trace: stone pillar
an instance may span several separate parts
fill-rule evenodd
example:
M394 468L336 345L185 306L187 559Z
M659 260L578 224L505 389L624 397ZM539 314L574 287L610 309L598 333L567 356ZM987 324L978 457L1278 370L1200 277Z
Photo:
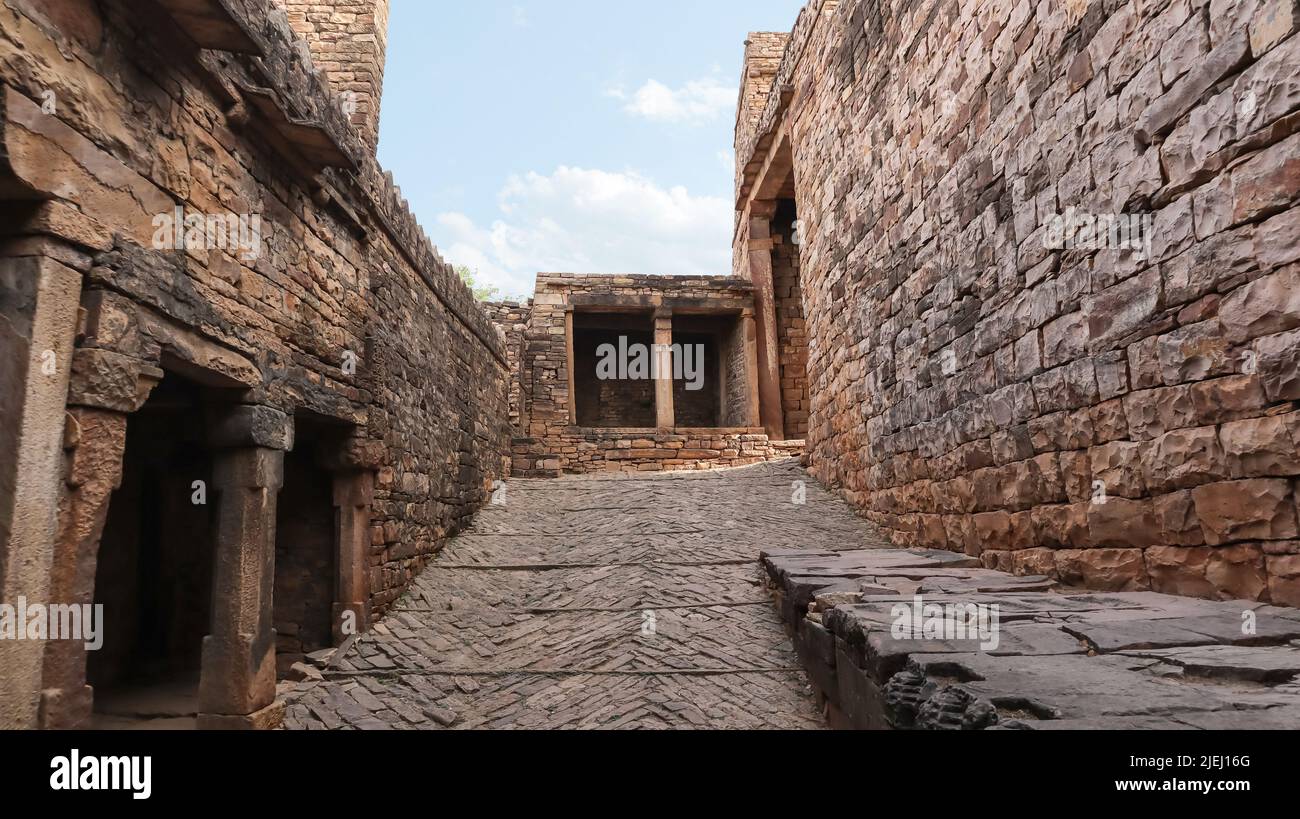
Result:
M368 630L371 616L368 555L370 551L370 540L375 474L385 461L386 452L382 442L352 436L323 451L319 457L319 466L333 473L333 502L335 509L335 554L336 574L332 621L334 642L341 644L348 636Z
M63 484L57 504L57 526L49 579L49 600L54 603L84 606L93 604L100 545L113 493L120 485L129 417L143 406L164 375L153 363L122 351L86 345L73 352L67 390L67 410L62 419ZM79 729L88 727L93 709L93 690L86 683L86 641L47 641L44 652L38 725L51 729ZM84 345L117 344L121 342L108 327L121 331L134 325L130 315L105 306L98 291L86 291L81 302L86 312Z
M209 429L216 455L213 483L218 495L211 634L203 640L198 727L205 730L274 728L283 717L283 703L276 702L275 632L273 626L274 565L277 494L283 483L284 453L293 446L293 420L285 414L264 406L235 406L215 411Z
M760 406L758 381L757 336L755 314L752 309L745 309L741 316L745 363L747 408L746 425L755 429L761 425Z
M566 364L567 376L569 425L578 426L574 337L574 311L571 306L566 308L565 319Z
M0 570L0 601L16 606L22 597L31 605L51 602L50 573L53 562L62 467L61 440L81 287L81 273L45 257L0 258L0 425ZM0 640L0 729L28 729L37 726L44 646L40 641Z
M653 359L657 366L655 377L655 388L657 419L657 426L660 431L672 431L676 425L675 421L673 369L671 357L665 351L670 351L673 343L672 313L661 309L655 313L654 346Z
M59 526L51 575L51 598L63 604L93 605L99 548L113 493L120 486L128 420L126 414L76 407L69 408L64 443L68 463L64 492L58 507ZM51 641L46 645L40 708L40 727L48 729L88 729L93 709L93 690L86 682L87 652L83 641Z
M772 247L771 224L776 208L775 201L756 201L751 205L748 255L751 280L754 288L757 348L759 406L761 423L770 438L781 441L785 438L780 375L779 346L771 254Z
M332 620L336 645L340 645L348 637L368 630L370 623L368 556L370 543L371 507L373 502L374 476L369 472L343 472L335 475L333 485L333 500L335 508L335 533L337 580Z

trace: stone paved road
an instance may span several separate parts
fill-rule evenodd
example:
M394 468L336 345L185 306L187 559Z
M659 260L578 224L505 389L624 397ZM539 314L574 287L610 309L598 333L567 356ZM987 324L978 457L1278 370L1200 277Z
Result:
M812 729L825 725L774 608L758 562L760 549L848 549L882 545L867 525L809 479L793 461L722 472L510 482L504 504L483 511L472 530L454 539L391 614L325 670L324 679L299 682L287 691L287 729L661 728ZM807 482L806 505L794 504L795 481Z

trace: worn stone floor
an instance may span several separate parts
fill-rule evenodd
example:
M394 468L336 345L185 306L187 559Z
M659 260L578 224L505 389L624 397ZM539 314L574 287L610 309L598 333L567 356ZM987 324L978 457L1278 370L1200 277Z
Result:
M484 510L471 530L454 539L389 616L311 674L313 678L286 687L286 729L495 729L628 728L819 729L825 724L766 587L759 560L761 550L867 548L885 545L848 507L812 482L794 460L719 472L675 473L633 478L595 477L509 483L503 503Z

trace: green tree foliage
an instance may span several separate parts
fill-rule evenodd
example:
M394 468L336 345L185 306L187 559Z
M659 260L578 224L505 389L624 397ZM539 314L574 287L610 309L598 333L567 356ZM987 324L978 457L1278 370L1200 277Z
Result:
M496 300L500 294L499 288L484 284L479 284L477 280L478 273L465 265L457 265L454 270L471 290L477 300L486 302Z

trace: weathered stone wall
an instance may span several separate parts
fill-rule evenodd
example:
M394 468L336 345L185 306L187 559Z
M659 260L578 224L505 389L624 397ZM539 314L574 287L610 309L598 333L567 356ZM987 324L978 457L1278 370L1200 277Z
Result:
M754 32L749 34L745 44L744 67L737 110L737 132L749 133L755 128L765 109L777 71L780 66L789 35L783 32Z
M0 7L0 189L4 198L44 198L41 205L9 205L0 228L11 254L67 269L80 280L81 324L73 310L56 330L78 339L75 352L43 338L22 343L53 347L66 395L68 360L72 364L71 417L104 409L128 420L138 404L111 404L110 393L175 373L238 396L237 401L351 431L341 466L375 471L367 582L371 611L381 613L450 535L465 526L507 466L509 434L505 348L473 296L436 252L344 112L270 0L212 0L238 24L201 28L182 14L140 13L136 2L93 3L82 0L10 0ZM259 252L213 247L159 248L156 218L178 207L189 213L259 216L262 225ZM92 476L79 474L89 457L69 458L63 501L48 499L49 519L62 503L77 537L87 537L104 523L77 519L79 490L113 482L111 461ZM72 572L30 540L19 542L24 566ZM23 412L63 420L62 404L52 413L29 399ZM33 601L46 599L39 583L25 581L4 591L34 590ZM62 442L69 453L80 451L73 423ZM212 50L197 49L192 37L212 37ZM6 489L0 507L13 510L13 489ZM56 435L49 456L62 462ZM18 304L29 317L40 305Z
M309 46L315 65L328 75L330 89L340 96L345 112L371 150L377 145L387 40L389 0L274 0L286 10L292 30Z
M565 474L662 472L669 471L695 471L745 466L802 455L802 447L789 442L772 442L761 429L711 430L667 432L585 429L573 428L570 432L546 440L517 438L513 442L513 474L522 477L558 477Z
M746 367L752 352L752 338L747 343L742 329L713 354L733 363L724 369L720 361L708 371L714 379L726 374L734 385L739 375L745 387L721 387L721 393L730 397L722 415L732 423L729 429L693 430L685 423L691 415L689 408L675 429L655 430L654 423L639 429L597 429L576 425L571 417L567 333L574 316L593 312L616 322L619 314L627 316L628 327L644 334L655 311L680 311L679 323L688 332L708 324L708 315L727 315L741 325L740 314L753 308L750 284L738 279L636 275L539 274L521 355L521 425L513 446L512 474L520 476L551 476L602 471L650 471L712 468L745 465L799 453L797 448L777 448L759 429L748 426L749 376ZM641 385L653 397L653 381ZM710 385L711 395L720 393Z
M804 236L801 259L810 338L811 469L904 543L966 551L991 567L1048 574L1070 583L1300 605L1300 532L1297 528L1300 373L1300 163L1300 39L1293 0L861 0L815 1L802 13L758 126L738 136L738 163L752 172L766 147L788 134ZM1150 215L1149 254L1086 241L1064 246L1052 236L1055 216L1070 213Z
M509 419L512 429L519 429L523 427L521 393L523 366L522 357L524 338L532 310L532 300L523 304L512 302L496 302L484 303L482 307L492 323L502 332L508 365L508 380Z

